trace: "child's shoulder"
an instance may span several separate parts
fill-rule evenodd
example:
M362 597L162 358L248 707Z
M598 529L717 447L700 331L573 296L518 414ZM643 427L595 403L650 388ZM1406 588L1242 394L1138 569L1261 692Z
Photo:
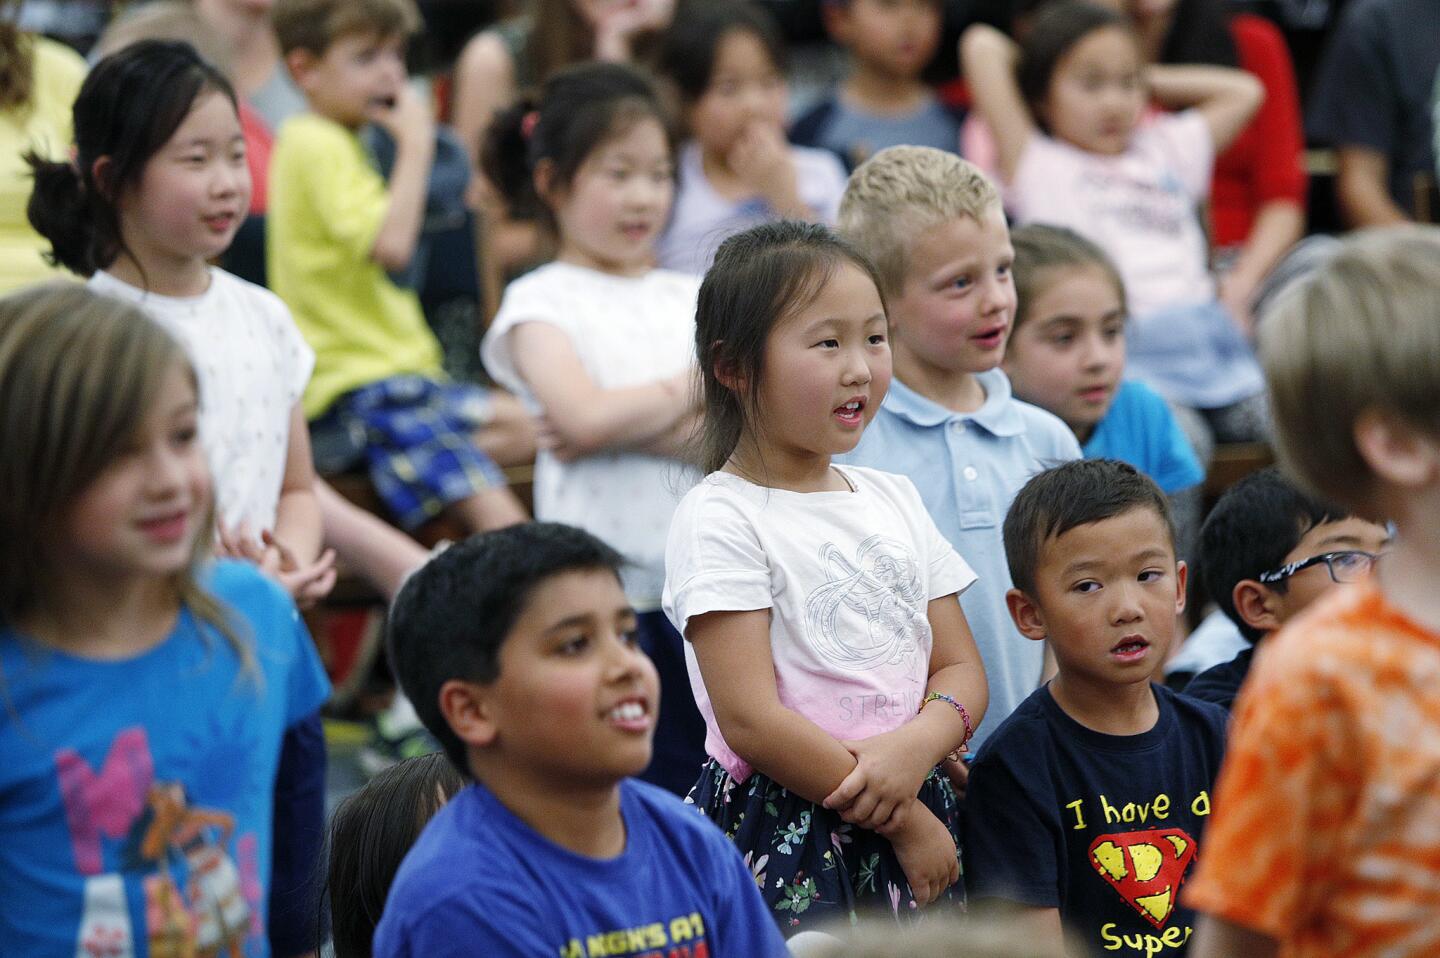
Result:
M252 563L242 560L223 558L215 560L203 569L199 578L200 585L217 598L232 602L263 606L277 604L285 606L291 605L290 598L279 584L264 574Z
M1057 416L1045 409L1011 396L1008 402L1019 426L1018 433L1036 452L1039 456L1050 461L1046 465L1054 465L1061 461L1078 458L1081 454L1078 442L1072 429Z
M729 854L734 851L724 833L692 805L687 805L674 795L652 784L636 779L626 779L621 783L622 807L626 809L627 819L633 814L641 815L658 842L675 849L693 861L704 861L715 855Z
M289 308L279 296L269 289L252 282L220 268L216 267L211 269L212 283L212 291L219 297L268 314L289 319L291 315Z
M1014 756L1041 757L1049 754L1049 745L1061 733L1055 721L1053 701L1046 686L1030 693L988 736L977 752L974 761L975 767L1006 762Z
M306 111L286 119L276 133L272 157L282 170L286 158L325 151L327 160L332 163L344 158L345 152L362 148L357 134L338 123L317 113Z
M1226 740L1230 713L1221 705L1175 691L1164 685L1156 684L1151 686L1161 707L1172 710L1175 723L1183 731L1198 732L1205 740L1222 743Z

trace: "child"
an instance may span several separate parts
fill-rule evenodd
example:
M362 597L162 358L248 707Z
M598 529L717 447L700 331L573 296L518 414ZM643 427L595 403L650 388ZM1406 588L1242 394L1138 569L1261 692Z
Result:
M1066 228L1032 224L1013 231L1014 279L1020 303L1004 364L1019 397L1057 414L1074 432L1086 458L1114 458L1134 465L1157 483L1170 498L1177 531L1177 552L1182 557L1191 555L1202 515L1201 487L1205 472L1165 400L1139 380L1121 378L1125 363L1127 304L1121 277L1109 257L1089 240Z
M1337 585L1364 580L1376 558L1390 544L1387 528L1319 501L1289 482L1274 468L1252 474L1227 490L1210 512L1201 531L1201 572L1206 591L1253 647ZM1185 687L1185 694L1231 708L1250 667L1254 648L1246 647L1234 659L1199 674Z
M709 760L690 798L735 841L750 865L776 920L791 935L818 921L880 906L907 922L918 907L941 897L959 903L955 793L937 767L947 755L958 755L983 716L987 700L984 671L957 598L976 576L937 530L910 479L865 468L833 465L832 457L852 449L890 386L891 362L885 306L875 271L855 248L822 226L783 221L752 228L723 243L699 293L696 340L704 384L703 481L688 493L674 517L666 554L666 612L682 631L697 701L706 720Z
M143 40L101 61L86 79L75 104L76 161L48 163L32 155L36 186L29 205L32 222L51 242L55 260L89 279L94 291L136 303L184 343L195 364L202 394L201 439L215 482L222 543L231 555L252 555L300 601L315 601L334 583L333 554L321 555L321 516L314 492L308 430L300 402L315 359L278 297L207 263L227 249L247 210L251 182L233 89L223 75L185 43Z
M503 458L522 457L516 424L524 421L513 401L443 379L439 347L412 291L400 289L385 273L406 268L416 245L434 143L433 124L426 105L405 83L403 47L419 16L410 0L280 0L275 11L276 30L290 69L312 112L291 119L280 129L272 158L268 223L268 275L316 352L316 368L303 402L319 444L348 444L367 465L379 495L403 529L411 530L444 512L466 529L479 530L524 520L524 513L485 447ZM370 163L356 132L371 120L385 127L398 145L388 187Z
M387 643L401 684L457 769L475 780L433 818L398 871L376 933L375 954L380 957L490 955L542 958L654 953L732 958L781 958L785 945L765 915L751 873L721 834L656 787L626 779L647 767L658 702L657 676L635 639L636 619L618 579L622 557L586 532L560 524L534 523L471 538L446 550L410 579L393 609Z
M1396 541L1369 579L1322 599L1266 643L1236 707L1231 752L1215 793L1216 816L1199 873L1187 892L1187 904L1207 913L1195 947L1200 957L1270 955L1418 956L1434 954L1440 899L1440 808L1433 799L1440 774L1440 653L1440 602L1435 548L1440 539L1440 323L1440 231L1415 227L1352 236L1326 269L1289 292L1266 313L1260 346L1271 388L1281 464L1315 494L1376 521L1393 520Z
M1048 641L1057 659L1058 673L1003 722L979 752L971 769L966 810L966 876L971 898L1013 905L1016 919L1057 956L1062 954L1062 929L1069 928L1087 951L1133 955L1182 954L1191 933L1191 913L1175 903L1210 810L1208 797L1224 751L1225 711L1151 684L1151 677L1170 651L1185 598L1186 565L1175 558L1168 504L1159 487L1132 466L1113 459L1075 461L1036 476L1018 494L1005 520L1005 547L1015 586L1006 597L1016 625L1028 639Z
M943 6L940 0L828 0L821 6L830 39L849 52L850 71L839 87L796 120L790 131L794 143L831 150L851 170L885 147L901 145L928 146L952 152L959 146L960 118L940 101L920 77L942 39Z
M1233 140L1256 110L1262 94L1258 81L1242 71L1215 67L1144 66L1134 33L1123 14L1078 0L1066 0L1044 7L1029 28L1023 53L1002 33L981 24L970 28L962 39L962 61L978 109L994 134L1009 203L1018 220L1067 226L1095 241L1120 267L1133 318L1128 340L1130 371L1176 403L1201 410L1220 442L1259 438L1264 430L1261 374L1238 323L1219 305L1208 267L1207 242L1196 211L1208 191L1214 155ZM1186 109L1141 123L1148 93L1166 107Z
M75 286L33 288L0 302L0 533L0 662L6 718L0 730L0 941L14 954L213 954L262 958L269 953L264 935L266 890L270 880L272 797L284 733L315 714L329 691L323 670L293 605L282 590L244 563L202 561L213 535L209 476L197 435L197 380L179 345L134 307Z
M990 682L990 707L972 745L977 745L1040 684L1045 665L1044 647L1016 634L1003 600L1009 584L1000 531L1005 509L1026 478L1045 468L1080 456L1074 436L1053 415L1013 399L1008 378L998 369L1017 304L1011 277L1012 248L997 192L979 170L953 154L929 148L895 147L878 154L854 173L842 204L841 229L873 260L883 283L892 333L896 379L850 461L899 472L915 481L927 509L952 545L978 567L980 581L961 598Z
M789 145L783 128L786 108L785 53L778 29L765 11L748 3L708 3L689 6L670 28L662 55L662 68L679 92L685 124L692 139L680 149L675 211L657 249L660 266L698 275L705 273L719 243L726 237L755 224L783 217L834 224L846 176L839 161L827 151Z
M658 98L643 75L619 64L587 64L558 72L546 85L538 103L524 102L495 121L487 151L491 180L514 201L540 205L558 229L558 258L509 285L482 347L483 360L499 382L541 407L552 445L538 457L535 476L536 518L578 525L616 547L630 562L623 575L628 598L638 610L641 645L658 665L665 693L655 745L655 765L643 778L684 796L704 760L704 724L692 703L680 637L660 610L666 535L676 503L676 457L694 430L694 308L699 282L691 276L653 268L654 242L668 215L673 191L673 151Z
M441 751L404 760L385 770L349 796L336 808L329 830L325 896L328 900L335 958L371 958L374 933L388 893L403 859L431 818L463 788L466 782Z

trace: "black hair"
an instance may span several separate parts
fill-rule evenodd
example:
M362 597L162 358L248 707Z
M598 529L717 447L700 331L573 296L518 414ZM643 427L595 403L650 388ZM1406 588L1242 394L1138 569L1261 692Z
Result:
M1227 7L1236 6L1228 0L1178 0L1170 27L1159 55L1159 62L1166 64L1202 64L1231 67L1239 66L1239 58L1234 39L1229 28L1231 12Z
M724 39L735 31L749 32L758 40L780 73L785 74L788 64L784 40L776 23L767 11L750 3L698 0L688 4L677 14L666 36L660 58L660 69L674 84L684 104L692 104L704 94L711 84L716 57Z
M1276 467L1256 471L1224 492L1200 529L1200 574L1207 593L1252 643L1264 634L1245 622L1233 605L1234 586L1244 579L1253 579L1282 565L1285 557L1312 528L1323 523L1338 521L1350 516L1344 509L1316 498L1287 480ZM1267 586L1283 595L1288 585L1283 579Z
M335 810L328 830L322 905L328 902L334 958L371 958L374 937L387 895L402 861L430 818L465 786L465 780L441 752L402 760L381 773L346 798ZM317 926L322 929L327 925L322 919Z
M1099 246L1069 228L1038 223L1021 226L1011 231L1011 241L1014 252L1012 276L1016 290L1018 305L1012 325L1011 336L1028 319L1034 300L1040 297L1053 281L1052 270L1098 268L1114 286L1122 309L1129 311L1123 280L1113 261Z
M32 151L24 157L34 172L34 188L27 209L30 224L53 245L47 259L85 277L109 266L125 250L116 203L121 190L138 183L149 160L174 135L202 93L219 92L236 107L236 96L227 78L186 42L145 39L101 60L86 77L72 109L76 156L74 161L49 162ZM110 159L102 181L95 178L94 165L102 156Z
M1084 0L1060 0L1043 7L1036 13L1032 24L1024 37L1016 77L1020 91L1037 123L1046 127L1042 107L1047 98L1052 78L1059 61L1082 39L1097 30L1116 27L1133 36L1133 29L1128 18L1116 11Z
M570 571L607 570L618 575L625 562L615 550L585 531L564 524L536 522L518 525L470 537L446 549L410 576L391 608L387 630L387 649L393 672L427 730L439 741L451 762L464 776L471 776L465 746L449 726L439 707L439 691L447 681L460 680L488 684L499 676L500 649L539 585L556 576Z
M696 347L702 378L704 424L699 439L698 461L707 473L720 469L737 447L747 423L754 423L767 338L776 324L812 302L839 264L848 262L862 270L872 280L884 306L883 288L875 267L857 247L827 227L805 222L783 220L759 225L727 238L720 246L699 290L696 311ZM727 380L744 384L744 393L733 390L720 381L721 370Z
M1035 589L1035 575L1045 543L1077 527L1112 518L1136 508L1151 509L1163 520L1173 550L1175 531L1167 496L1151 479L1128 463L1110 459L1078 459L1049 469L1031 478L1015 498L1004 520L1003 537L1010 574L1015 587L1033 596Z
M672 124L653 84L643 72L624 64L591 62L563 68L545 82L538 93L523 94L514 105L499 113L489 128L481 148L483 171L509 204L512 215L520 219L553 218L550 210L536 189L534 171L543 160L554 165L554 186L568 186L589 155L608 140L627 131L637 120L654 119L662 125L672 157L676 146Z

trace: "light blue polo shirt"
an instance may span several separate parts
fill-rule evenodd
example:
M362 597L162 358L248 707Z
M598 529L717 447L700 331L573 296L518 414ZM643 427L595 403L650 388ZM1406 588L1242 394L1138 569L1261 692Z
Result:
M990 703L970 748L975 749L1039 684L1043 667L1043 643L1024 638L1014 627L1004 600L1011 583L1004 551L1002 531L1004 516L1018 491L1034 474L1082 455L1072 431L1053 414L1014 398L1008 377L997 369L976 375L987 396L982 408L970 413L955 413L895 380L857 449L839 460L906 475L914 482L935 523L980 578L960 599L988 675Z

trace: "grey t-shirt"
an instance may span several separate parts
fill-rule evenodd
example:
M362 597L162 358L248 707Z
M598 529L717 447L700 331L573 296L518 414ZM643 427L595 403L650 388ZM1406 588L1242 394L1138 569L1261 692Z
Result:
M307 104L303 94L294 83L283 63L277 64L269 79L250 98L250 105L265 121L270 130L277 133L282 123L287 119L306 110Z
M927 146L951 152L958 152L960 126L958 117L931 96L916 110L900 115L876 115L855 108L837 93L822 101L796 123L796 142L829 150L837 154L849 168L853 169L875 153L890 146L909 145Z

